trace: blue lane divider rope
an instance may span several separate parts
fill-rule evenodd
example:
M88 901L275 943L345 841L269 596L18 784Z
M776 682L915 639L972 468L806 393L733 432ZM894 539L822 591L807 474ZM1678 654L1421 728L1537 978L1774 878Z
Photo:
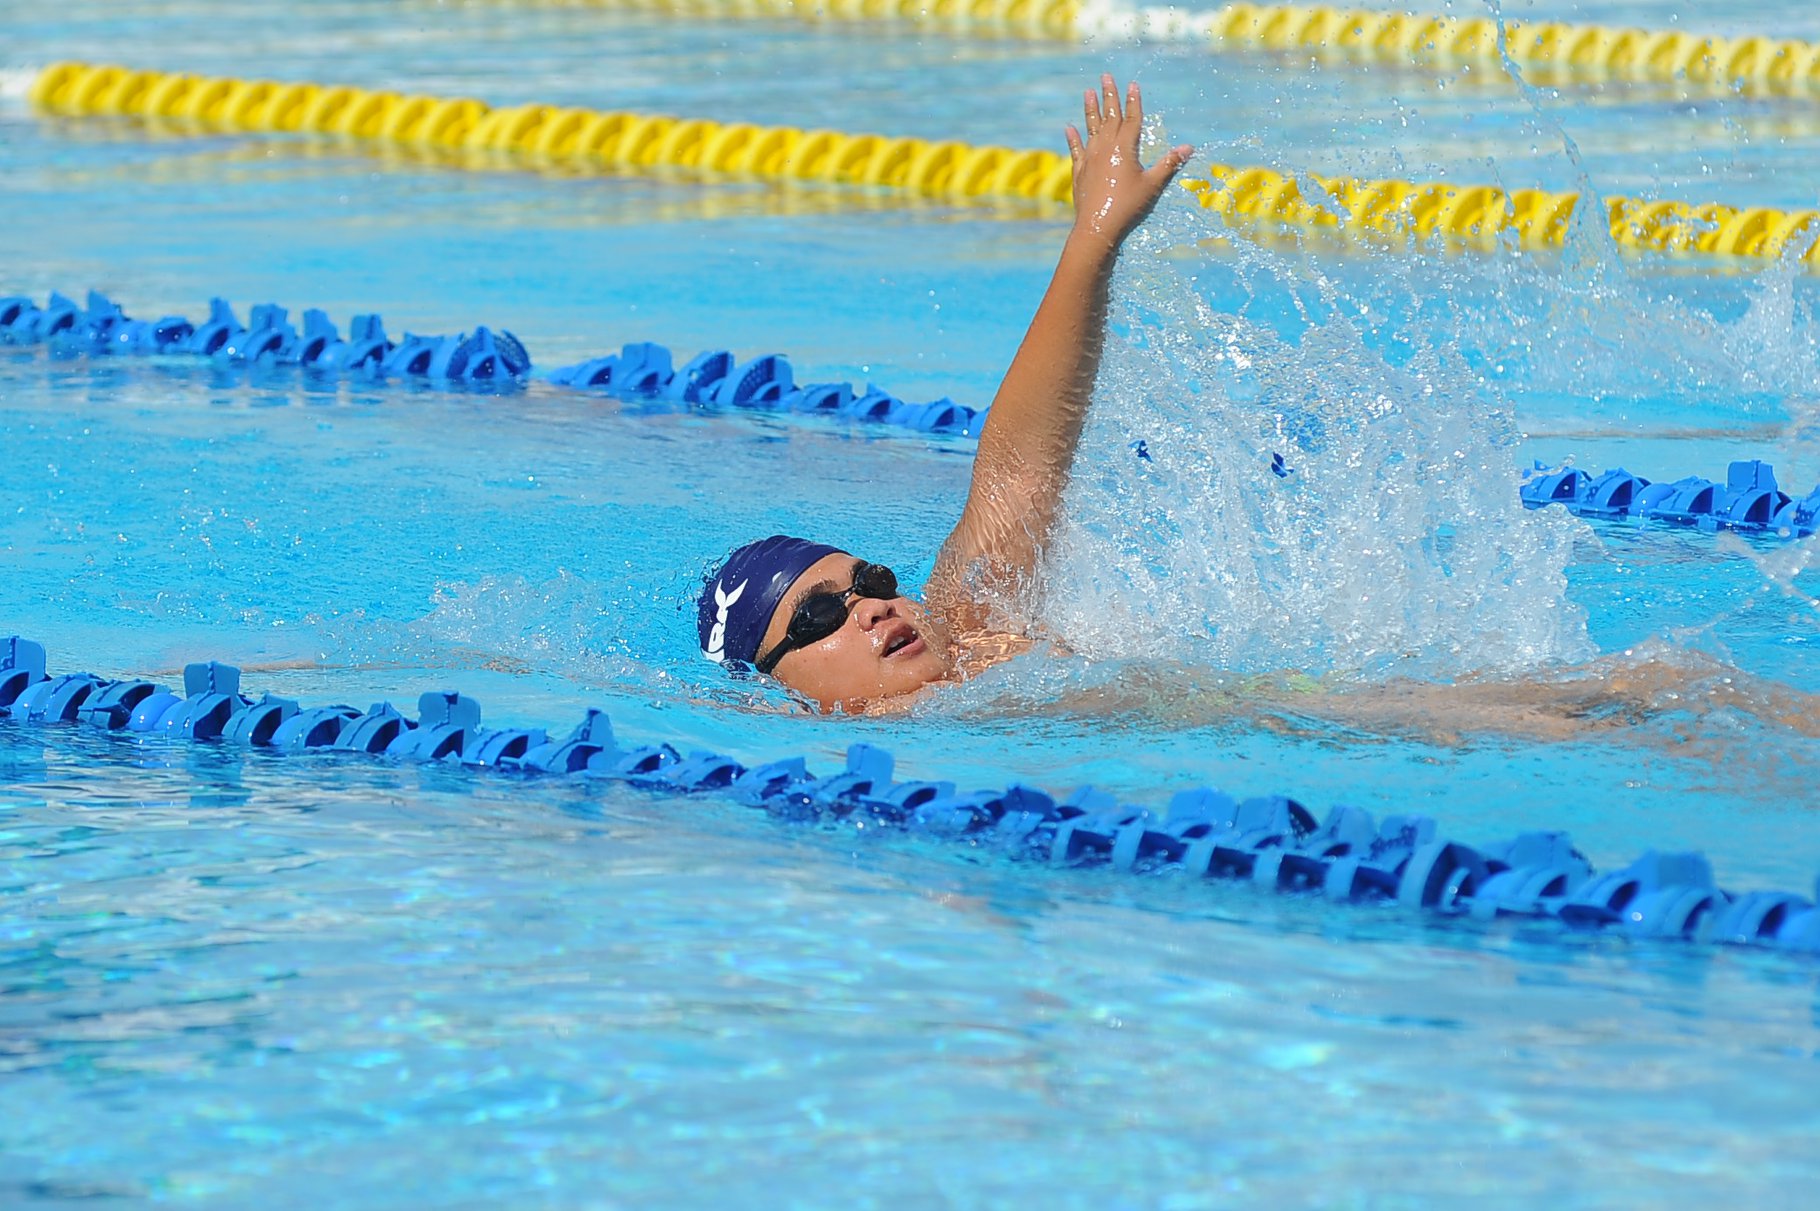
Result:
M86 308L54 292L43 309L24 297L0 298L0 344L29 345L43 343L62 354L190 355L232 364L266 364L371 378L415 377L476 383L512 384L530 372L530 358L512 334L478 327L472 335L425 337L407 334L397 343L387 338L379 316L356 316L346 341L323 311L306 310L301 333L289 323L287 310L271 303L253 307L244 326L224 299L212 300L209 318L198 324L176 315L153 321L133 320L104 295L90 291Z
M1639 519L1693 527L1710 532L1722 529L1795 538L1812 535L1820 525L1820 486L1798 500L1779 490L1772 467L1757 459L1730 462L1724 484L1690 476L1670 483L1654 482L1619 468L1593 475L1575 468L1551 469L1539 463L1520 488L1523 504L1531 510L1557 504L1582 517L1600 520Z
M355 316L346 341L323 312L306 310L301 332L289 323L286 309L270 304L253 307L244 326L224 300L212 300L209 318L199 325L177 315L153 321L131 320L109 298L91 291L85 308L55 293L43 309L24 297L0 298L0 344L46 344L61 354L191 355L233 364L292 366L371 379L418 378L516 388L532 375L531 359L512 333L479 327L472 335L388 339L378 315ZM788 359L771 353L740 364L729 351L711 349L677 367L668 347L648 342L625 345L620 352L558 369L543 376L554 384L628 400L825 414L945 435L977 437L989 412L943 398L929 403L907 403L869 384L863 394L848 383L797 385ZM1531 509L1557 504L1586 519L1652 521L1710 532L1725 529L1772 537L1803 538L1820 530L1820 486L1799 499L1779 490L1770 465L1751 459L1731 463L1723 485L1694 476L1663 484L1617 469L1598 474L1537 464L1520 487L1522 503ZM1271 471L1281 478L1293 473L1281 454L1272 454ZM1155 462L1145 440L1130 443L1137 460Z
M650 343L624 345L622 352L553 371L547 377L552 383L587 390L600 390L621 400L664 399L678 402L837 415L845 418L888 424L928 433L978 437L988 410L970 408L945 397L929 403L905 402L869 384L862 393L846 382L797 386L790 363L780 355L765 355L740 365L728 351L706 351L676 370L667 347Z
M1159 813L1086 786L1061 799L1026 785L962 793L950 781L896 781L892 754L873 745L854 745L841 772L817 778L799 755L750 766L710 751L685 755L667 743L623 748L605 713L591 708L575 728L560 738L534 728L485 728L478 702L458 692L424 693L414 720L383 701L363 711L345 705L305 708L289 698L242 695L238 668L214 662L187 665L182 695L143 679L108 680L85 673L49 675L43 646L16 636L0 641L0 718L14 725L73 724L201 742L240 744L280 753L350 752L520 774L604 778L673 793L718 793L794 822L860 821L928 834L1055 865L1245 881L1263 889L1349 901L1381 902L1458 918L1549 920L1575 930L1608 930L1630 937L1769 947L1820 955L1820 880L1813 899L1783 891L1730 892L1719 888L1703 855L1647 853L1623 869L1599 874L1563 832L1533 831L1493 845L1472 846L1445 838L1431 817L1397 814L1378 821L1359 808L1340 804L1319 823L1302 804L1283 795L1237 800L1214 788L1182 791Z
M117 354L201 357L227 364L286 366L371 380L417 378L515 388L532 378L532 361L520 342L509 332L479 328L471 335L424 337L408 334L398 343L388 340L378 315L356 316L346 341L323 311L306 310L301 331L290 325L287 310L271 303L253 307L244 326L224 299L212 299L209 318L198 325L179 315L153 321L133 320L108 298L91 290L85 307L55 292L43 308L27 297L0 298L0 345L45 345L64 356ZM859 393L848 382L797 386L790 363L780 355L764 355L741 364L727 351L706 351L676 370L670 350L658 344L627 344L621 352L552 371L543 377L557 385L602 392L621 399L829 414L937 434L977 437L986 413L945 398L926 403L907 402L873 386Z

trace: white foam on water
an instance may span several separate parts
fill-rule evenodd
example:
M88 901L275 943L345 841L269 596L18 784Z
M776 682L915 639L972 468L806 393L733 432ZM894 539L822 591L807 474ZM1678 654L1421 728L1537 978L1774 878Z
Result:
M34 67L26 68L0 69L0 103L16 103L22 101L28 94L41 69Z
M1383 283L1370 301L1355 297L1319 271L1254 247L1239 251L1251 300L1243 314L1216 311L1195 287L1196 258L1168 255L1184 238L1216 235L1217 220L1184 206L1159 215L1131 242L1116 284L1113 323L1087 431L1041 590L1041 616L1067 646L1087 656L1173 660L1237 671L1297 671L1368 678L1516 672L1590 657L1584 611L1568 599L1565 571L1581 523L1558 511L1528 512L1520 505L1513 415L1447 341L1422 326L1399 334L1394 358L1373 334ZM1288 474L1273 472L1273 455L1281 455Z

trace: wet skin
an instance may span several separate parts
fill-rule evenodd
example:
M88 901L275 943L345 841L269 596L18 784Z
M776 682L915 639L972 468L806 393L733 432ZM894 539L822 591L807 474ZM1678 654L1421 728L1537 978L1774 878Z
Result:
M938 553L925 593L932 609L905 598L855 600L842 628L825 641L784 655L772 670L775 678L829 710L899 710L925 685L971 675L1029 646L1029 637L993 631L991 601L1013 595L1033 573L1054 521L1075 455L1100 360L1113 267L1122 241L1146 216L1192 152L1186 144L1171 149L1146 168L1138 155L1144 108L1135 81L1122 94L1111 74L1103 74L1098 89L1083 93L1084 136L1073 126L1065 131L1072 162L1075 218L1048 289L991 405L979 442L969 494L960 519ZM759 652L768 652L783 639L796 604L811 592L845 590L853 584L854 556L842 554L825 557L801 575L773 614Z
M817 703L824 712L840 708L852 713L885 700L903 699L933 682L951 679L956 674L947 630L917 602L902 596L887 600L854 596L841 629L822 641L788 652L775 664L774 677ZM853 584L854 574L861 561L846 552L826 556L809 567L790 588L771 617L759 650L766 653L784 640L791 616L800 602L812 593L845 591Z

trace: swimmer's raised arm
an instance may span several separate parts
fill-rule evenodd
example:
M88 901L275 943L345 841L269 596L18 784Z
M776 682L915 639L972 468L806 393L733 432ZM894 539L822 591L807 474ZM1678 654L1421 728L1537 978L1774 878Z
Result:
M1124 237L1141 222L1192 151L1176 147L1147 171L1137 158L1143 111L1137 85L1131 84L1122 105L1114 78L1105 75L1100 93L1086 93L1085 137L1069 126L1076 216L1050 286L998 392L979 444L969 496L960 520L942 548L925 591L929 609L902 594L893 571L835 547L776 534L738 547L705 579L696 604L701 654L726 667L770 675L822 710L900 710L929 684L960 678L1014 654L1017 637L966 635L956 644L956 633L983 630L992 589L1019 584L1032 571L1066 485L1099 362L1112 270Z
M1085 140L1073 125L1065 132L1073 163L1075 219L1049 287L993 401L976 456L970 492L958 525L944 544L927 587L929 604L965 625L982 623L976 588L1017 585L1033 570L1040 548L1046 540L1075 455L1100 358L1113 267L1124 238L1142 221L1192 152L1189 146L1175 146L1147 170L1137 156L1143 113L1139 85L1130 83L1122 103L1114 77L1104 74L1099 90L1084 93Z

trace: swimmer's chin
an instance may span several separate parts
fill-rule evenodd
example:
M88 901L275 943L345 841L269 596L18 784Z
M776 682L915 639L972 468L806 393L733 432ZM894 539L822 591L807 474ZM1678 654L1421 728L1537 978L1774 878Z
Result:
M902 693L821 701L793 689L790 697L813 713L826 716L873 717L905 714L931 700L941 689L965 683L987 669L1011 659L1032 647L1032 641L1028 637L992 632L968 634L955 648L953 655L944 661L945 668L917 687Z
M860 698L837 699L823 704L800 693L791 696L814 714L825 716L872 717L890 716L906 713L930 698L941 688L955 684L963 678L957 676L938 677L912 690L899 694Z

